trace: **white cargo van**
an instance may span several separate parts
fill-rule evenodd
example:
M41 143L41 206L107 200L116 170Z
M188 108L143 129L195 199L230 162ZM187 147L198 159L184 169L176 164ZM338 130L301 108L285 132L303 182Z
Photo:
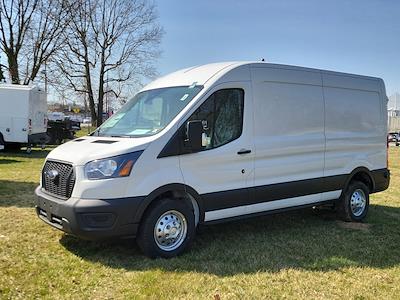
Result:
M42 145L46 143L47 119L47 98L45 92L35 86L14 85L0 84L0 135L4 140L6 148L18 149L24 146L29 146L38 145Z
M49 154L44 165L40 186L36 190L38 216L49 225L82 238L97 239L116 237L134 237L145 254L151 257L170 257L179 254L192 243L197 225L323 204L333 204L346 221L361 221L366 217L369 204L369 194L385 190L389 184L389 173L387 163L387 99L382 79L314 69L265 63L232 62L211 64L184 69L161 78L149 84L91 135L71 141L58 147Z

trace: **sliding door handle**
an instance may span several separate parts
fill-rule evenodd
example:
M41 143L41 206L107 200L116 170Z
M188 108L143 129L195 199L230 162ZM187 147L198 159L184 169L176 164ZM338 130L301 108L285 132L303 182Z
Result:
M242 149L238 151L237 154L242 155L243 154L247 154L251 153L251 150L249 149Z

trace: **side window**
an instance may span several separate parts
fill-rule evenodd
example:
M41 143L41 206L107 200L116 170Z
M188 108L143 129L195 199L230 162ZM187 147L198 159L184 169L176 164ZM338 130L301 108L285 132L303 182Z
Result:
M241 89L223 89L214 93L197 109L189 119L190 121L195 120L202 120L205 135L203 138L203 145L205 145L205 150L212 149L228 143L238 138L242 134L243 120L244 96L244 91Z

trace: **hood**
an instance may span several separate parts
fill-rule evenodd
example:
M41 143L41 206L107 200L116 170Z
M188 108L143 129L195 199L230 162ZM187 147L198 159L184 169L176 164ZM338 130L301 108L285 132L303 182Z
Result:
M49 153L46 159L53 159L72 163L74 165L84 165L88 162L93 160L105 158L123 154L136 151L144 150L155 138L154 136L137 138L118 138L108 137L84 136L84 137L73 140L59 146Z

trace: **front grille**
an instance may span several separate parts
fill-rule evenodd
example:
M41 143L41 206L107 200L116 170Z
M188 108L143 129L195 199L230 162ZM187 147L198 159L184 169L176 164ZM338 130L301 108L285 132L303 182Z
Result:
M42 186L44 190L59 197L66 199L70 198L74 187L75 181L75 174L72 165L65 163L58 162L54 161L47 161L43 169L42 174ZM53 178L48 175L52 173L54 174L56 170L58 175Z

